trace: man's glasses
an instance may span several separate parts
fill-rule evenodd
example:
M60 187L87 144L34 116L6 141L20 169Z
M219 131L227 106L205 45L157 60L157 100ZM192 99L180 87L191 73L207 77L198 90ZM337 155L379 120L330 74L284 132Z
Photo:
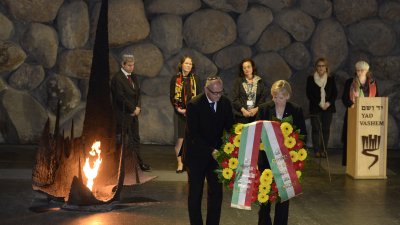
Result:
M221 91L216 92L212 91L208 86L207 89L211 94L212 94L216 96L222 95L224 93L224 89Z
M208 78L207 76L207 81L218 80L222 79L218 76L209 76Z
M320 64L321 65L317 65L317 67L326 67L326 65Z

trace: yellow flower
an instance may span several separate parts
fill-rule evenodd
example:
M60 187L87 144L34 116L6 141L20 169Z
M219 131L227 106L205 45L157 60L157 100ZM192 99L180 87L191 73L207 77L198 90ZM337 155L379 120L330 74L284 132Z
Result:
M241 134L241 132L243 128L243 124L239 123L235 126L234 131L234 133L237 134Z
M233 152L235 146L231 143L226 143L223 150L224 150L225 153L230 154Z
M296 173L297 177L300 178L302 174L303 173L299 170L297 170Z
M259 147L261 151L265 150L265 147L263 143L260 143L260 147Z
M283 122L280 126L282 132L285 137L289 136L293 131L293 128L290 123L286 122Z
M266 185L270 185L271 184L273 179L271 178L273 177L269 177L261 176L260 179L260 183Z
M234 146L239 147L240 147L240 135L238 135L234 138L233 142Z
M270 192L270 184L260 184L259 187L259 192L266 195Z
M290 151L289 153L291 157L292 162L297 162L299 157L297 152L293 151Z
M270 196L261 193L259 194L258 195L258 200L260 203L264 203L268 201L269 197Z
M267 179L272 179L273 178L273 174L271 169L266 169L262 172L261 177L269 178Z
M295 146L296 142L295 138L294 138L290 136L286 137L284 139L284 145L289 149L293 148Z
M307 151L303 148L299 150L298 153L298 160L303 161L306 159L307 155Z
M233 174L233 170L229 168L224 168L222 172L223 177L228 180L231 179L231 178Z
M272 183L273 179L273 174L271 170L272 169L265 169L262 173L260 177L260 183L262 184L266 184L270 185Z
M238 159L236 158L230 158L229 161L229 168L234 169L236 169L238 165Z

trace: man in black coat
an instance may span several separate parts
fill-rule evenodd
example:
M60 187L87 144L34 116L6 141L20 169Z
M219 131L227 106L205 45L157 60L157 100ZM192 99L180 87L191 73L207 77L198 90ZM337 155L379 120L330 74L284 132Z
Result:
M219 224L222 200L222 184L218 182L218 178L214 170L218 168L218 164L212 155L213 151L220 148L222 144L222 140L223 130L229 130L233 124L233 116L231 104L228 98L222 96L223 90L223 83L219 76L208 77L205 85L203 93L195 97L188 103L186 112L187 120L185 135L184 163L187 168L189 184L188 207L190 224L195 225L203 224L201 209L201 202L205 177L207 180L208 192L207 201L207 214L206 225L212 225Z
M116 111L117 129L117 139L120 139L121 135L124 135L125 145L129 151L125 153L128 153L132 151L136 154L140 168L144 171L150 171L150 166L144 163L140 155L140 146L139 125L138 116L141 111L141 99L139 83L136 76L132 74L134 67L134 55L123 55L121 64L122 68L114 76L111 81L111 88L113 99L113 105Z

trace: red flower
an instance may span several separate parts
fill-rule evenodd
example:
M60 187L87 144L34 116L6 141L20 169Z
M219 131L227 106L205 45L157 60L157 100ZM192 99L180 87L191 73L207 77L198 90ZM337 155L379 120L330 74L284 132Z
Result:
M232 157L237 158L238 158L238 154L239 148L237 147L236 146L231 154Z
M227 159L223 159L221 163L221 166L224 168L228 168L229 166L229 160Z
M232 189L233 189L234 185L234 181L231 181L229 184L229 188Z
M270 194L269 197L269 201L272 203L276 201L277 200L277 196L276 193L272 193L274 194Z
M236 137L236 134L232 134L229 138L229 142L232 143L234 142L234 138Z
M296 149L300 149L303 148L304 145L302 141L297 141L295 147Z
M294 163L294 166L295 170L303 170L304 166L304 162L302 161L298 161Z

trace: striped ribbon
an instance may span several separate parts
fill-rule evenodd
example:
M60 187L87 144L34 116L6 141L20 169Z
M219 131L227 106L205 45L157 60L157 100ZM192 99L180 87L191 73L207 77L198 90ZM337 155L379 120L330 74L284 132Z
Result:
M289 151L284 145L284 138L282 132L280 128L280 123L273 121L264 121L263 126L261 138L262 142L265 146L265 150L278 190L281 202L288 200L298 195L302 192L300 184L290 156Z
M264 145L267 155L277 186L281 201L285 201L301 193L301 188L288 151L286 147L283 144L283 135L280 129L280 123L272 121L256 121L256 122L245 124L242 130L240 141L238 162L231 203L231 207L249 210L251 209L252 196L255 188L254 184L257 167L258 155L259 151L260 139Z
M256 121L256 122L245 124L242 130L240 141L239 153L238 160L238 166L236 172L236 176L234 184L233 193L231 203L231 207L242 209L251 210L252 194L255 188L253 184L255 178L255 174L257 169L257 165L262 124L260 121Z

